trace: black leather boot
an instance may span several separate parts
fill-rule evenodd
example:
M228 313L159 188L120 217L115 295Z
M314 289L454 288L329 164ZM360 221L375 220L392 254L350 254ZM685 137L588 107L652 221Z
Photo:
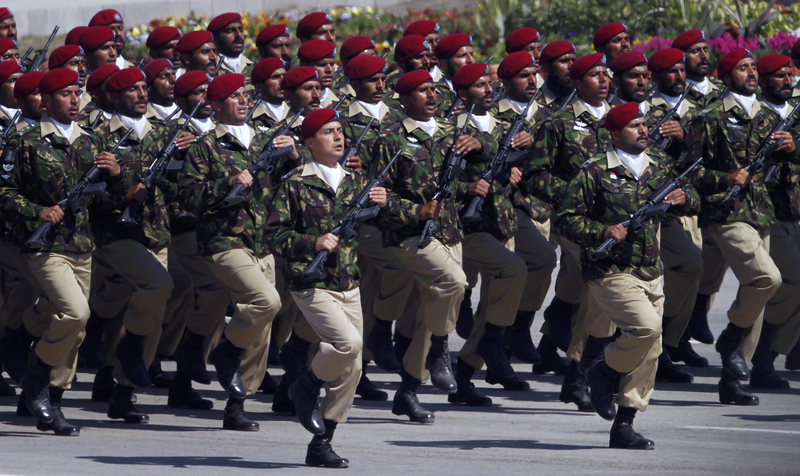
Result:
M403 336L396 331L393 338L394 342L394 351L397 358L398 362L400 362L402 367L402 363L405 355L413 339Z
M0 374L0 396L16 396L16 392L14 388L7 383L4 378Z
M64 389L56 387L49 387L49 394L53 415L53 422L47 423L38 420L37 429L41 431L54 431L55 435L60 436L78 436L80 433L80 428L67 422L61 408L61 403Z
M320 435L324 433L325 429L321 413L319 409L319 403L318 399L321 389L325 382L316 377L311 369L305 376L293 383L289 389L289 396L294 403L297 416L300 422L306 430L314 434Z
M683 370L677 366L671 361L671 360L665 344L664 346L658 360L656 376L656 381L674 383L692 383L694 376L690 373Z
M283 342L278 342L277 338L278 332L271 332L271 337L269 346L268 351L268 356L267 360L268 366L276 367L280 367L280 359L279 355L281 346L282 346Z
M143 342L146 337L126 331L124 336L119 343L116 352L116 356L122 369L126 378L132 383L138 387L149 387L152 383L143 359Z
M285 374L284 374L273 397L272 411L279 414L287 414L296 415L294 404L290 398L288 392L290 385L289 380Z
M337 423L330 420L325 420L325 433L321 435L315 435L309 443L305 463L309 466L315 467L338 468L345 468L349 467L349 462L346 458L342 458L334 452L331 443Z
M134 424L144 424L149 423L149 415L138 412L133 403L132 399L134 388L121 385L116 385L113 396L109 404L108 417L112 419L123 419L125 423Z
M537 351L531 336L531 326L535 315L535 311L518 311L514 323L505 329L504 338L505 345L510 349L513 357L525 363L533 364L537 364L541 363L541 357Z
M566 352L570 344L572 336L571 320L574 313L577 309L578 305L570 304L556 297L554 297L547 309L543 312L544 320L548 323L550 330L550 337L560 350Z
M355 393L360 396L363 400L372 401L388 401L388 395L385 391L380 390L371 382L367 376L367 369L368 361L362 362L362 370L361 377L357 386Z
M211 378L208 372L204 358L204 345L205 337L187 330L183 339L174 356L176 363L179 364L185 374L192 380L201 384L207 385L211 383Z
M148 369L148 374L150 377L153 387L160 388L170 388L172 384L172 379L165 374L161 366L161 359L157 354Z
M590 335L588 336L578 364L578 370L581 374L585 374L589 367L597 360L603 359L604 351L607 339L603 338L598 338Z
M245 411L243 406L245 399L240 399L233 397L229 397L227 404L224 410L223 419L223 429L238 431L259 431L260 427L258 423L249 418Z
M514 375L514 371L510 364L503 342L503 336L504 328L486 322L484 333L477 345L476 352L484 361L487 368L493 373L502 377L510 377Z
M493 401L490 398L483 395L478 392L471 380L476 370L471 366L465 362L459 356L456 374L456 380L458 384L458 390L454 393L448 395L448 402L455 404L465 404L468 406L478 407L491 406Z
M555 343L547 335L542 335L537 351L542 359L541 364L533 365L532 370L533 374L541 375L552 371L556 375L566 375L569 370L570 358L562 357L558 354L558 349Z
M92 401L101 402L109 402L113 396L116 384L113 375L114 366L108 366L102 368L97 371L93 382L91 397Z
M242 399L246 398L246 391L240 373L240 367L241 361L240 357L242 349L237 348L223 336L220 340L218 345L210 355L217 373L217 379L221 385L231 397Z
M525 391L530 390L530 385L525 381L520 379L516 374L509 377L501 377L493 373L487 369L485 377L485 382L491 385L501 384L505 391Z
M796 370L800 370L800 341L798 341L792 349L787 355L785 361L785 369L792 371Z
M99 316L93 311L92 311L85 327L85 337L79 349L79 355L83 358L87 368L94 369L100 369L106 366L105 355L105 350L102 339L106 320Z
M687 328L687 333L696 340L704 344L714 344L714 337L708 325L708 311L710 296L708 295L698 294L696 300L692 315Z
M677 347L666 347L670 357L673 362L681 362L690 367L697 367L699 368L708 367L709 363L707 359L701 356L695 352L689 340L690 338L688 332L684 332Z
M259 385L259 390L265 394L270 395L274 395L278 388L278 384L271 376L267 370L264 377L260 386Z
M620 406L610 432L610 448L646 450L653 450L655 445L653 441L634 431L633 426L633 421L637 411L633 408Z
M616 413L614 402L614 394L618 391L620 374L608 366L604 360L596 360L589 368L586 374L586 379L590 389L590 399L597 413L604 419L609 421L614 420Z
M595 411L594 407L590 399L586 380L584 375L578 371L578 363L570 360L569 369L563 381L559 396L559 400L566 404L573 403L577 405L578 411L585 412L591 412Z
M192 387L191 379L183 373L179 364L177 370L175 377L172 381L168 394L168 406L172 408L176 408L198 410L209 410L213 408L213 402L207 399L203 399Z
M448 344L448 336L440 336L432 335L430 339L431 343L430 349L426 358L425 367L431 373L431 383L439 389L447 393L453 393L457 390L457 386L451 365Z
M722 404L729 404L746 406L759 405L759 398L749 392L745 391L740 381L723 372L720 382L718 384L719 399Z
M293 332L285 344L281 347L280 358L281 366L284 371L289 384L305 375L308 371L308 356L310 347L310 343L300 338Z
M750 328L745 329L729 323L720 335L716 343L715 347L721 358L722 362L723 372L734 378L741 380L748 380L751 376L743 352L743 342L746 335L750 332Z
M375 324L367 339L366 344L372 353L375 364L384 370L391 373L397 373L401 370L401 365L395 354L392 342L392 322L380 319L376 319Z
M14 382L20 383L22 378L27 371L30 350L35 338L26 330L23 324L19 328L15 329L6 328L6 333L0 340L0 359L3 363L5 370Z
M472 289L467 289L465 292L464 297L460 305L459 311L456 324L456 332L459 337L466 340L472 332L474 321L474 315L471 302Z
M789 381L778 376L775 370L774 363L777 354L771 350L771 343L774 330L774 326L764 322L757 346L753 355L752 360L753 367L749 384L750 387L756 389L764 389L785 390L790 388Z
M392 413L396 415L409 415L410 421L425 424L430 424L434 423L435 417L433 413L425 409L421 406L417 396L416 391L422 382L409 374L403 369L401 372L401 383L397 391L394 396L393 402Z
M23 389L20 394L18 398L17 406L16 411L16 415L20 417L26 417L33 418L33 416L30 411L29 411L25 402L25 393Z
M25 395L25 402L28 409L39 421L46 423L52 423L54 418L52 408L49 397L49 391L50 373L53 367L46 364L36 357L34 364L24 375L20 383Z

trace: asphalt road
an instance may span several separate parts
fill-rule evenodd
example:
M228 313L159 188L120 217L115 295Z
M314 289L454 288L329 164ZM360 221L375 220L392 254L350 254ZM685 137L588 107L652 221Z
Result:
M352 462L348 474L383 475L435 474L444 475L490 474L597 475L605 474L800 475L800 373L783 371L783 356L775 363L781 374L792 381L791 392L760 392L761 406L738 407L719 404L716 387L720 370L719 359L712 346L695 344L695 348L712 362L708 369L696 369L693 385L658 384L648 412L638 414L634 428L655 441L657 449L646 452L607 449L610 424L594 414L582 414L557 400L562 377L531 375L530 366L514 363L517 372L531 383L532 391L515 393L483 383L483 372L477 373L476 386L494 400L494 406L480 410L449 405L445 396L426 384L420 390L420 399L425 407L436 412L436 424L429 426L413 424L391 414L391 402L363 402L357 397L348 422L339 426L334 441L335 450ZM64 407L69 420L83 428L80 437L66 438L36 431L33 420L15 416L16 397L0 397L0 475L223 475L288 473L319 474L325 470L303 467L306 446L311 437L294 418L271 414L271 396L259 395L246 402L247 412L262 425L259 433L239 433L220 429L226 396L218 384L199 386L200 394L214 400L214 410L203 412L169 409L165 390L153 389L138 393L138 408L150 415L150 425L132 426L106 419L107 404L90 402L92 374L79 371L77 385L65 394ZM729 274L710 314L712 331L717 335L726 324L725 310L735 295L735 281ZM372 380L392 396L400 378L370 367ZM455 353L464 342L453 336L450 349ZM533 328L538 342L541 317L537 316ZM165 370L174 371L174 363L166 362Z

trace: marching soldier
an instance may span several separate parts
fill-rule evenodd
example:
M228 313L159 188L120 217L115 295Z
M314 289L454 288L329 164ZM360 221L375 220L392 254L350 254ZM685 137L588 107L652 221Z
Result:
M452 78L459 69L467 64L471 64L475 62L471 36L464 33L455 33L441 39L434 48L435 55L442 67L443 75L442 80L436 83L437 101L437 114L444 119L452 107L453 110L451 116L457 115L463 111L463 107L453 107L457 97L452 85Z
M609 65L609 69L613 74L612 83L616 89L617 93L609 105L613 107L629 102L635 102L639 105L641 113L646 115L648 110L649 105L647 102L649 73L647 63L647 59L643 53L636 51L629 51L619 54Z
M256 45L261 59L274 58L282 59L288 67L291 60L291 54L293 49L288 25L282 24L268 25L260 31L256 39Z
M672 47L682 50L686 55L685 59L687 83L693 86L693 90L688 99L700 109L704 108L721 95L724 85L719 79L711 75L713 69L710 63L710 51L708 43L702 30L689 30L677 36L673 42Z
M147 79L148 91L148 111L146 115L149 121L160 125L164 125L164 120L172 114L178 108L174 101L174 90L176 78L174 65L167 59L162 58L151 61L143 69Z
M134 65L121 56L126 45L126 39L124 23L122 17L118 11L111 9L107 9L99 12L93 16L88 25L89 27L104 26L114 30L114 45L116 52L115 64L121 69L132 67Z
M14 87L17 80L23 73L22 67L17 63L13 61L7 62L0 62L0 125L4 130L10 126L11 120L19 109L18 105L14 97Z
M108 80L119 68L114 64L107 64L92 72L86 84L86 94L92 99L82 108L77 120L80 123L95 129L111 120L116 108L105 86Z
M10 38L6 38L0 37L0 61L16 61L18 64L20 61L19 49L16 41Z
M96 70L105 65L117 63L117 53L115 47L115 35L114 30L105 26L88 27L80 36L79 45L84 50L90 75Z
M45 73L39 71L35 71L30 73L26 73L19 77L16 82L14 88L14 96L19 106L21 113L21 120L17 124L17 128L21 132L30 125L41 120L45 112L45 108L39 88L39 84Z
M632 50L632 43L626 26L621 23L609 23L597 29L593 37L593 46L595 51L604 53L606 56L606 61L610 64L619 54Z
M296 35L302 44L312 40L324 40L334 44L336 43L335 30L332 19L325 12L314 12L303 17L298 23L296 29Z
M531 27L524 27L509 34L505 41L505 52L509 54L520 51L525 51L531 54L536 64L539 64L543 47L540 34L537 30ZM536 78L537 84L542 85L545 79L537 73Z
M76 71L79 75L79 85L81 88L81 102L80 107L82 111L91 100L91 95L86 93L86 84L88 69L88 65L84 50L78 45L64 45L53 50L50 55L48 62L48 70L52 70L61 67Z
M217 52L212 33L206 30L199 30L190 32L182 36L174 48L179 54L180 58L180 62L185 71L190 71L197 70L206 72L213 77L217 75Z
M418 20L408 25L403 33L403 37L414 35L419 35L427 42L430 48L430 73L435 83L439 83L445 75L439 67L439 63L438 59L433 53L440 39L440 27L437 21L433 20Z
M254 129L259 132L265 132L274 127L276 123L286 118L289 108L285 101L284 91L281 87L281 83L287 71L286 62L278 57L269 57L258 62L253 69L251 76L251 83L260 96L259 102L254 106L256 109L252 116Z
M371 39L364 36L353 36L344 42L339 53L340 60L342 64L341 68L343 68L354 58L360 55L364 55L377 56L375 44ZM348 83L346 78L342 73L331 88L343 94L355 97L355 93Z
M214 43L217 49L217 54L223 59L218 74L238 73L249 77L252 72L254 63L243 55L245 45L244 42L244 30L241 15L237 13L226 13L218 16L211 20L207 28L213 35Z
M537 82L542 90L541 98L537 100L541 105L549 107L553 112L564 106L566 101L574 91L574 87L569 78L569 71L576 59L575 48L571 42L565 41L554 41L549 43L543 48L539 63L539 75L545 80L541 83Z
M406 35L396 43L394 53L394 61L398 64L399 69L388 73L386 77L386 90L393 92L397 81L401 76L407 72L414 71L419 69L430 70L431 66L432 50L429 43L420 35ZM391 107L399 108L399 104L398 97L386 93L383 100Z
M89 26L77 26L68 32L65 38L65 45L80 45L80 36Z
M149 48L149 55L152 60L155 60L163 58L171 61L177 72L182 66L179 53L175 48L181 37L181 33L178 28L169 26L160 26L153 30L148 36L146 43L147 48Z
M333 83L333 77L336 70L335 58L336 48L334 44L325 40L311 40L303 43L298 50L298 57L300 66L304 66L313 67L317 72L321 89L321 107L326 108L336 103L340 99L332 89Z
M9 38L17 41L17 25L15 21L14 17L11 11L7 7L2 7L0 10L0 37Z

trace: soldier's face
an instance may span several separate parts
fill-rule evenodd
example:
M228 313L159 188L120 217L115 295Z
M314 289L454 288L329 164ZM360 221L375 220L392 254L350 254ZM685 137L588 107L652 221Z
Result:
M743 95L750 95L755 94L758 88L758 75L755 62L752 58L748 57L740 61L723 80L726 86L733 91Z
M328 41L334 44L336 40L335 33L335 28L332 23L326 23L316 31L310 35L306 41L311 40L315 40L319 39Z
M79 74L79 83L80 87L84 87L86 82L87 68L87 61L84 55L76 55L69 59L62 67L73 70Z
M200 107L195 115L196 118L201 119L206 119L212 115L213 111L211 104L206 101L206 97L208 88L208 82L199 86L183 98L177 98L177 103L183 112L189 115L196 105L200 103L204 103L204 105Z
M150 85L150 95L157 104L165 105L174 101L175 72L173 68L165 68L155 78Z
M216 67L217 57L216 48L213 42L209 42L195 50L189 55L185 53L181 53L181 60L184 66L189 70L195 70L204 71L213 77L216 75Z
M427 35L425 39L429 46L430 60L430 67L437 66L439 64L438 60L433 53L438 42L440 38L439 34L436 31Z
M0 37L6 37L11 38L15 40L17 39L17 26L13 16L0 22Z
M368 103L376 104L382 100L385 88L385 79L386 75L383 73L380 73L364 79L351 81L351 85L356 93L356 99Z
M11 48L2 54L0 61L4 62L7 61L14 61L20 64L20 59L19 50L15 48Z
M436 111L436 100L437 98L434 84L432 81L423 83L408 94L400 94L400 100L408 116L415 120L426 121L433 117Z
M112 99L118 112L123 115L136 118L143 116L147 112L148 92L146 81L142 80L136 83L132 86L121 92L117 93L112 93Z
M67 87L43 96L44 105L49 115L58 121L64 124L68 124L75 120L78 114L79 110L81 90L78 85L72 85Z
M624 71L614 76L613 81L619 90L621 98L628 102L643 102L646 98L648 79L649 76L647 64L642 64Z
M329 88L333 83L333 77L337 68L333 57L328 57L310 63L307 65L315 68L320 79L321 86L324 88Z
M615 146L620 149L631 154L637 155L643 152L647 146L648 136L647 138L648 130L644 116L636 117L620 130L612 132L611 135Z
M528 52L532 55L538 65L541 54L543 47L541 42L535 41L537 42L532 42L525 46L522 50Z
M684 64L680 62L670 68L661 72L657 73L655 77L659 92L671 96L679 96L684 93L686 86L686 69Z
M460 90L459 95L464 101L467 108L474 105L476 113L484 113L492 108L492 100L493 90L490 83L491 79L489 75L482 76L466 90Z
M0 104L6 107L13 108L18 108L17 102L13 94L14 87L17 79L24 73L20 72L13 74L4 82L0 86Z
M414 57L404 62L404 66L403 69L405 72L409 72L417 70L422 69L429 71L431 67L431 57L433 56L429 49L418 54Z
M704 41L693 44L685 53L685 64L688 78L695 80L701 80L710 74L710 52L708 44Z
M220 123L232 125L243 125L247 116L248 110L248 99L244 85L223 100L219 101L212 101L211 106L218 116Z
M107 64L113 64L116 62L117 54L113 40L112 40L105 43L95 50L89 53L89 65L91 70L93 71Z
M291 111L298 113L305 108L305 114L320 108L321 102L321 95L322 89L319 81L307 81L302 84L293 90L285 91L290 95L288 99Z
M474 57L474 51L472 46L463 46L451 57L447 59L449 78L450 80L460 68L467 64L471 64L475 62Z
M527 103L535 92L537 87L536 78L536 68L532 66L523 69L513 77L503 80L508 96L515 101Z
M126 44L126 39L124 26L124 22L116 22L108 25L115 33L115 39L114 39L116 51L118 56L122 54L123 51Z
M46 111L43 103L41 95L38 88L24 97L18 99L18 102L23 115L27 118L36 120L40 120Z
M599 65L592 68L584 74L581 78L574 81L574 85L578 92L578 96L585 101L598 107L606 98L608 94L609 80L608 70L605 66Z
M307 139L305 142L311 152L313 157L316 161L326 165L331 166L343 156L344 152L344 136L342 127L339 121L331 121L326 124L315 134Z
M286 73L286 68L277 68L268 79L260 83L253 85L261 94L262 99L272 104L281 104L284 100L284 92L280 85L281 82Z
M576 59L576 54L572 52L560 56L551 62L543 64L541 66L542 73L545 78L552 73L558 74L563 78L569 78L569 70Z
M99 107L105 111L110 112L114 112L115 108L114 101L112 95L115 93L110 93L105 90L105 86L109 80L107 78L102 84L89 92L93 100Z
M290 37L287 35L283 35L277 37L267 44L260 47L259 52L262 59L270 57L276 57L281 59L288 64L291 59L292 45Z
M792 72L791 67L787 65L773 73L759 78L759 82L765 99L774 104L779 104L784 102L792 97L793 90L792 79Z
M605 44L603 48L609 63L617 56L622 53L631 50L631 43L630 38L627 32L622 32L614 37Z
M180 38L175 38L159 48L150 50L150 55L152 59L156 59L165 58L171 61L176 68L181 67L180 54L174 49L177 44Z
M244 31L242 22L236 21L229 24L217 33L215 35L217 49L223 54L229 57L236 57L243 53L244 49Z

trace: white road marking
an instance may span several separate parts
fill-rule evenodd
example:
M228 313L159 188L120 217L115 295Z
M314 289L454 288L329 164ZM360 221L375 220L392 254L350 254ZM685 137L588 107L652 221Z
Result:
M715 427L699 426L687 426L686 429L708 430L729 431L754 432L770 433L787 434L796 435L800 435L800 431L782 430L763 429L743 428Z

